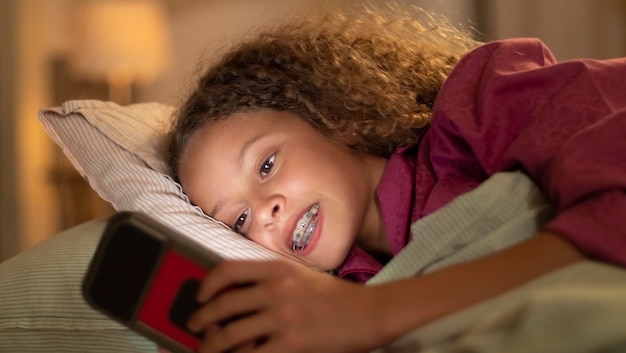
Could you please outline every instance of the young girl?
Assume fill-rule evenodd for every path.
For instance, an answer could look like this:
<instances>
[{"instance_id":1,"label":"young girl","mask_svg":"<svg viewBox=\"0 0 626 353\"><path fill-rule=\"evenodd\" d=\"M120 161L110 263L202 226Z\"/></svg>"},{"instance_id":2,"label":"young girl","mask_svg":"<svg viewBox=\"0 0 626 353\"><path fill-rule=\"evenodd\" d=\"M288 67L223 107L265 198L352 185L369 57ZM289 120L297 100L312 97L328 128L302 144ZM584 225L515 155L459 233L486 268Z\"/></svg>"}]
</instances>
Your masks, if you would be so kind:
<instances>
[{"instance_id":1,"label":"young girl","mask_svg":"<svg viewBox=\"0 0 626 353\"><path fill-rule=\"evenodd\" d=\"M536 39L510 40L479 45L465 34L425 16L419 19L399 12L365 11L352 14L338 14L315 21L298 21L261 33L236 47L208 69L179 111L173 127L168 163L193 203L250 239L308 266L284 262L225 261L204 280L197 299L206 304L189 320L190 329L207 333L201 352L222 352L240 349L261 352L363 352L379 347L430 321L493 296L547 272L588 257L626 266L626 162L626 60L599 61L581 60L557 64L547 49ZM411 241L410 224L438 210L459 195L471 190L498 171L524 170L554 203L558 214L532 238L497 253L428 274L375 286L360 286ZM244 314L249 314L220 327L223 319ZM244 283L253 285L222 293L225 288Z\"/></svg>"}]
</instances>

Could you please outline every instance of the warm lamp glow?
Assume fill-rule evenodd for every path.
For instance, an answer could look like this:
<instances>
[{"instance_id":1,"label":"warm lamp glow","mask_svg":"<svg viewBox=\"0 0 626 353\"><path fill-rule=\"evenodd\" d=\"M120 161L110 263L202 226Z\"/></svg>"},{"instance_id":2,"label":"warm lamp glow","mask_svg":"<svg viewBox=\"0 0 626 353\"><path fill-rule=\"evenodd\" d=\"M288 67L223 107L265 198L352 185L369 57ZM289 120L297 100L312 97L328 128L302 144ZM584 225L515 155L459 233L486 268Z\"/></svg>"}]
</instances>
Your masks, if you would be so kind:
<instances>
[{"instance_id":1,"label":"warm lamp glow","mask_svg":"<svg viewBox=\"0 0 626 353\"><path fill-rule=\"evenodd\" d=\"M161 2L145 0L101 0L84 2L78 6L73 30L75 36L74 47L71 60L76 73L88 77L107 80L112 88L130 88L132 83L148 83L167 67L170 57L170 34L165 10Z\"/></svg>"}]
</instances>

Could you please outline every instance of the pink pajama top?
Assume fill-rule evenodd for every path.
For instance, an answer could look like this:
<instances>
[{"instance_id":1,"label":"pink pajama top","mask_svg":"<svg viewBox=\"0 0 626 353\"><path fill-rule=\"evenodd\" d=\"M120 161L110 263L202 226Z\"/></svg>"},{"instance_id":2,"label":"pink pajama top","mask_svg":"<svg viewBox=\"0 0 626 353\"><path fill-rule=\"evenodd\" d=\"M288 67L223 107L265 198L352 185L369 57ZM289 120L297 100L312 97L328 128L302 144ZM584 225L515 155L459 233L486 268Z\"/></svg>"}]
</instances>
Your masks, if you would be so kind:
<instances>
[{"instance_id":1,"label":"pink pajama top","mask_svg":"<svg viewBox=\"0 0 626 353\"><path fill-rule=\"evenodd\" d=\"M626 267L626 58L599 61L586 59L557 63L550 51L540 41L533 39L513 39L488 43L470 52L459 62L442 87L435 103L430 127L418 144L399 149L390 157L377 191L390 246L395 256L411 240L410 224L435 211L456 197L474 188L491 175L500 171L524 170L555 205L557 215L542 228L561 235L590 257ZM353 248L337 273L340 277L363 282L378 272L383 265L357 247Z\"/></svg>"}]
</instances>

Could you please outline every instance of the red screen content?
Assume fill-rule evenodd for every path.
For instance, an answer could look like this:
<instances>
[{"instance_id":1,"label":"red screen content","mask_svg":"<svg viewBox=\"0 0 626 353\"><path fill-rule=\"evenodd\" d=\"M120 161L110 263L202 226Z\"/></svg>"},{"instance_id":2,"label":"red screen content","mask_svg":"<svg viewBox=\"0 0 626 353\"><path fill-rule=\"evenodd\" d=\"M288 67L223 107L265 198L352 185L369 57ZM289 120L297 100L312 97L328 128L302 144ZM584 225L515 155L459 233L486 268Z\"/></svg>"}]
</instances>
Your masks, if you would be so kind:
<instances>
[{"instance_id":1,"label":"red screen content","mask_svg":"<svg viewBox=\"0 0 626 353\"><path fill-rule=\"evenodd\" d=\"M200 266L179 254L174 251L170 250L165 256L163 263L149 291L138 316L138 321L158 331L194 351L196 351L200 343L199 338L183 330L172 323L169 318L169 311L172 306L174 301L183 282L190 279L201 280L204 278L208 270Z\"/></svg>"}]
</instances>

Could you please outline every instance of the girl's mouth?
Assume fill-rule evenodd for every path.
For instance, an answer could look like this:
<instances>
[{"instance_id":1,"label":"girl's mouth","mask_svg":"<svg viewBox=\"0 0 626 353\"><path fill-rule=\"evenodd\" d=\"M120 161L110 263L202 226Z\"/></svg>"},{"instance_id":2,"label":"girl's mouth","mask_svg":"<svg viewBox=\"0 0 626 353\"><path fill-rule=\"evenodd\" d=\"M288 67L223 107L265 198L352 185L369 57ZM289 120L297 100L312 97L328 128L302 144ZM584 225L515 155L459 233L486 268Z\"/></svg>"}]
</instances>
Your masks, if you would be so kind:
<instances>
[{"instance_id":1,"label":"girl's mouth","mask_svg":"<svg viewBox=\"0 0 626 353\"><path fill-rule=\"evenodd\" d=\"M316 227L318 217L319 203L316 203L312 205L310 210L305 213L297 223L292 235L292 249L295 251L304 250L307 246Z\"/></svg>"}]
</instances>

